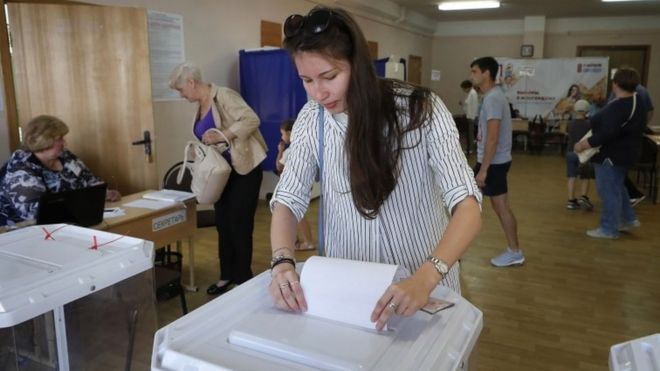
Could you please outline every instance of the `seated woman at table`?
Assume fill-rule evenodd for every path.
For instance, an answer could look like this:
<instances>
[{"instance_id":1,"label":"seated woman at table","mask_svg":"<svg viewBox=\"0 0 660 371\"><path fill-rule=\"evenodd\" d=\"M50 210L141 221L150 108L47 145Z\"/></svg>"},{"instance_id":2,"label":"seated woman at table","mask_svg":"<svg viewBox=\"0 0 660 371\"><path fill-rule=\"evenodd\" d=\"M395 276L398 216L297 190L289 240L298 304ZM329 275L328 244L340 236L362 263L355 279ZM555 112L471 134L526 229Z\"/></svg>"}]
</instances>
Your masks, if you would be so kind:
<instances>
[{"instance_id":1,"label":"seated woman at table","mask_svg":"<svg viewBox=\"0 0 660 371\"><path fill-rule=\"evenodd\" d=\"M31 120L27 125L24 132L23 148L14 152L5 166L4 173L0 179L0 225L12 225L19 222L35 218L40 197L43 193L55 193L92 186L104 182L90 171L81 160L65 148L66 144L64 137L69 130L66 124L56 117L45 115L41 115ZM106 199L110 201L120 200L121 196L117 190L107 190Z\"/></svg>"}]
</instances>

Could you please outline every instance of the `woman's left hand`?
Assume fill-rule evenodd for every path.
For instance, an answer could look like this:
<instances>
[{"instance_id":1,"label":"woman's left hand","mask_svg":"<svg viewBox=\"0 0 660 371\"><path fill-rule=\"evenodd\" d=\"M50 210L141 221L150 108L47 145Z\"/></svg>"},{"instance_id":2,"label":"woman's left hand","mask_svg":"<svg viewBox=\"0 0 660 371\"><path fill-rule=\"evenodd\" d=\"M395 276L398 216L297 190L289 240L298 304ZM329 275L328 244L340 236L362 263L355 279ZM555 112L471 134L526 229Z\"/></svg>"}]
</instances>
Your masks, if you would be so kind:
<instances>
[{"instance_id":1,"label":"woman's left hand","mask_svg":"<svg viewBox=\"0 0 660 371\"><path fill-rule=\"evenodd\" d=\"M114 190L108 189L106 193L106 200L112 202L117 201L121 199L121 195L119 191L118 190Z\"/></svg>"},{"instance_id":2,"label":"woman's left hand","mask_svg":"<svg viewBox=\"0 0 660 371\"><path fill-rule=\"evenodd\" d=\"M202 138L202 142L207 145L217 144L217 143L225 141L225 139L221 134L214 130L208 130L203 134Z\"/></svg>"},{"instance_id":3,"label":"woman's left hand","mask_svg":"<svg viewBox=\"0 0 660 371\"><path fill-rule=\"evenodd\" d=\"M390 317L395 314L402 316L412 316L428 302L429 297L431 290L425 287L428 285L416 274L409 278L390 285L378 301L376 306L371 316L371 321L376 323L376 329L380 331L384 328Z\"/></svg>"}]
</instances>

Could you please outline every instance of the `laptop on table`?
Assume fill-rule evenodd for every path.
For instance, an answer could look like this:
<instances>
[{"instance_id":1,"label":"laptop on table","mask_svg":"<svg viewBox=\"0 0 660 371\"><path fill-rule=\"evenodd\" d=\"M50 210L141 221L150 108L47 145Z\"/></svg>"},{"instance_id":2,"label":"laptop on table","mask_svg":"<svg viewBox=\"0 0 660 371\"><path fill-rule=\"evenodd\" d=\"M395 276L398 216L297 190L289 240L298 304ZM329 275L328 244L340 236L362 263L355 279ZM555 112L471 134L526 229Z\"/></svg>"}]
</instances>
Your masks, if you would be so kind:
<instances>
[{"instance_id":1,"label":"laptop on table","mask_svg":"<svg viewBox=\"0 0 660 371\"><path fill-rule=\"evenodd\" d=\"M73 224L84 227L88 227L101 223L103 216L107 186L106 182L90 187L56 193L46 193L41 196L39 202L36 219L36 224L49 224L62 223Z\"/></svg>"}]
</instances>

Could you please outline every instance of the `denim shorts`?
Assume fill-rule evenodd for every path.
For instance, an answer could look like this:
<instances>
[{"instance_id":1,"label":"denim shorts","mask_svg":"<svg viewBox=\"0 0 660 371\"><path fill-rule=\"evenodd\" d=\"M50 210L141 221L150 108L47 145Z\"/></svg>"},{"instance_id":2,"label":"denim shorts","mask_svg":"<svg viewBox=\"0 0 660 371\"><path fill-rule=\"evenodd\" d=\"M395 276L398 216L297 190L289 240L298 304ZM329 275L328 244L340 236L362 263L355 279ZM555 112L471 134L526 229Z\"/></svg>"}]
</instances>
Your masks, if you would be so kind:
<instances>
[{"instance_id":1,"label":"denim shorts","mask_svg":"<svg viewBox=\"0 0 660 371\"><path fill-rule=\"evenodd\" d=\"M594 179L594 172L593 167L590 163L580 164L579 159L576 153L571 151L566 153L566 176L570 178L574 178L578 177L582 179Z\"/></svg>"},{"instance_id":2,"label":"denim shorts","mask_svg":"<svg viewBox=\"0 0 660 371\"><path fill-rule=\"evenodd\" d=\"M510 162L499 164L491 164L487 170L486 183L485 187L482 190L483 195L488 196L496 196L508 193L507 175L511 165L511 160ZM482 163L477 163L473 169L475 176L479 171Z\"/></svg>"}]
</instances>

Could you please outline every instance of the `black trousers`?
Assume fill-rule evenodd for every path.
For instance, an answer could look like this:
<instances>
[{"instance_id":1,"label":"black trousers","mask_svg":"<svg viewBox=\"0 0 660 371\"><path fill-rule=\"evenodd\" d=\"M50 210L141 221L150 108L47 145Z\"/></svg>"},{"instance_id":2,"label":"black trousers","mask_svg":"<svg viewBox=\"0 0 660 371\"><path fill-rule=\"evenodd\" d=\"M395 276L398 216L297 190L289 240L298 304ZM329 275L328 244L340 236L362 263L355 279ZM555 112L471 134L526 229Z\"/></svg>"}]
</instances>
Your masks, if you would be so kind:
<instances>
[{"instance_id":1,"label":"black trousers","mask_svg":"<svg viewBox=\"0 0 660 371\"><path fill-rule=\"evenodd\" d=\"M227 280L240 285L254 276L251 269L253 246L253 239L254 219L258 201L259 192L263 176L262 169L260 165L245 175L237 174L233 169L227 184L219 201L214 204L216 219L216 228L218 232L218 251L220 262L220 280Z\"/></svg>"},{"instance_id":2,"label":"black trousers","mask_svg":"<svg viewBox=\"0 0 660 371\"><path fill-rule=\"evenodd\" d=\"M625 186L631 199L636 199L641 197L645 195L636 187L636 186L634 182L632 182L629 176L626 176L625 181Z\"/></svg>"}]
</instances>

